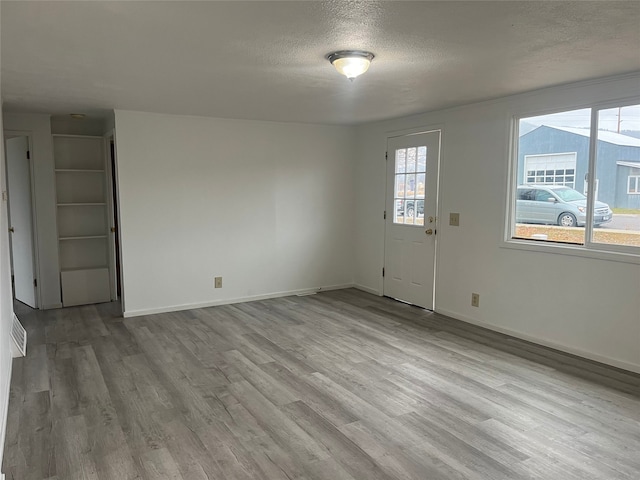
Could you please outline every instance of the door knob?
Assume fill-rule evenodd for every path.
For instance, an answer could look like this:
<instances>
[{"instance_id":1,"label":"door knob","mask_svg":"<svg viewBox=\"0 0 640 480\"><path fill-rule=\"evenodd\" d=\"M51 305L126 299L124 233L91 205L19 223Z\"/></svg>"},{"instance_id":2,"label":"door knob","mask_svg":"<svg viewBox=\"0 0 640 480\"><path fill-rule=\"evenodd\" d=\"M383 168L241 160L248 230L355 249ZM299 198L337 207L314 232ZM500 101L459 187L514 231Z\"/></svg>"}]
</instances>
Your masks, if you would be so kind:
<instances>
[{"instance_id":1,"label":"door knob","mask_svg":"<svg viewBox=\"0 0 640 480\"><path fill-rule=\"evenodd\" d=\"M431 235L433 234L433 230L431 229L427 229L425 232L426 235Z\"/></svg>"},{"instance_id":2,"label":"door knob","mask_svg":"<svg viewBox=\"0 0 640 480\"><path fill-rule=\"evenodd\" d=\"M433 216L429 216L428 219L429 223L433 223L434 219L434 217Z\"/></svg>"},{"instance_id":3,"label":"door knob","mask_svg":"<svg viewBox=\"0 0 640 480\"><path fill-rule=\"evenodd\" d=\"M15 232L14 227L10 227L9 230L9 232L13 233Z\"/></svg>"}]
</instances>

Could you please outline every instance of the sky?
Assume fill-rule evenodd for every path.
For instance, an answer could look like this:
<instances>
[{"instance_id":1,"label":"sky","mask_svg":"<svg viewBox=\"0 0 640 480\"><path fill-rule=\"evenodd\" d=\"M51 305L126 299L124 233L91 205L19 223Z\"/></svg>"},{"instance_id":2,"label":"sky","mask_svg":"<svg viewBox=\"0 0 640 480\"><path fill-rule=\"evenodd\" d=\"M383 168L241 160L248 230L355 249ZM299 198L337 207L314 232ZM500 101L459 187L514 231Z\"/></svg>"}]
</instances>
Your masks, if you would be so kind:
<instances>
[{"instance_id":1,"label":"sky","mask_svg":"<svg viewBox=\"0 0 640 480\"><path fill-rule=\"evenodd\" d=\"M599 114L599 129L618 132L618 119L620 113L620 131L640 131L640 105L635 105L626 107L601 110ZM590 109L581 109L572 111L526 118L521 120L537 126L544 125L562 127L590 128Z\"/></svg>"}]
</instances>

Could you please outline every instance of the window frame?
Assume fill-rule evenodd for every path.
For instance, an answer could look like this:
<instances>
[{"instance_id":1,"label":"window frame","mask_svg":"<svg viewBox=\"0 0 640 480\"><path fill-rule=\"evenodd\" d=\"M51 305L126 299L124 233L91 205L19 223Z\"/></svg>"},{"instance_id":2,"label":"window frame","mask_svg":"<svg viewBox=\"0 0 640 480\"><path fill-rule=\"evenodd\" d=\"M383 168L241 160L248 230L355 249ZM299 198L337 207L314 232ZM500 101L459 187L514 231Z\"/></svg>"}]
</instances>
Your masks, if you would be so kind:
<instances>
[{"instance_id":1,"label":"window frame","mask_svg":"<svg viewBox=\"0 0 640 480\"><path fill-rule=\"evenodd\" d=\"M424 214L424 209L426 198L427 162L428 151L425 145L412 146L394 150L392 160L394 164L394 181L392 223L396 226L418 227L424 228L425 221ZM416 149L415 168L413 172L407 172L408 151L412 148ZM398 172L397 159L398 150L405 150L405 166L403 172ZM407 197L407 177L413 174L415 178L414 193L413 197ZM404 175L403 191L405 196L401 197L396 196L397 192L397 180L400 175ZM407 204L412 201L414 213L412 217L412 223L406 223ZM420 198L418 195L418 175L424 175L424 186L425 190ZM403 222L397 222L398 215L396 206L398 201L402 201L403 209ZM424 170L419 170L420 148L425 148L425 161ZM423 209L422 218L422 223L418 223L419 218L418 213L418 203L422 201Z\"/></svg>"},{"instance_id":2,"label":"window frame","mask_svg":"<svg viewBox=\"0 0 640 480\"><path fill-rule=\"evenodd\" d=\"M640 175L628 175L627 190L627 194L630 195L640 195ZM631 191L630 187L631 185L631 179L635 179L635 191Z\"/></svg>"},{"instance_id":3,"label":"window frame","mask_svg":"<svg viewBox=\"0 0 640 480\"><path fill-rule=\"evenodd\" d=\"M584 244L570 244L532 239L514 238L516 225L515 216L517 189L519 142L519 133L520 121L525 118L562 113L574 110L591 109L589 147L588 172L585 178L591 185L597 161L598 121L599 111L620 107L640 105L640 97L634 96L612 100L537 110L524 110L510 116L510 139L508 147L507 186L506 192L505 225L501 246L510 248L548 253L570 255L631 263L640 264L640 247L593 242L593 222L595 199L595 189L590 189L587 193L587 216L585 230Z\"/></svg>"}]
</instances>

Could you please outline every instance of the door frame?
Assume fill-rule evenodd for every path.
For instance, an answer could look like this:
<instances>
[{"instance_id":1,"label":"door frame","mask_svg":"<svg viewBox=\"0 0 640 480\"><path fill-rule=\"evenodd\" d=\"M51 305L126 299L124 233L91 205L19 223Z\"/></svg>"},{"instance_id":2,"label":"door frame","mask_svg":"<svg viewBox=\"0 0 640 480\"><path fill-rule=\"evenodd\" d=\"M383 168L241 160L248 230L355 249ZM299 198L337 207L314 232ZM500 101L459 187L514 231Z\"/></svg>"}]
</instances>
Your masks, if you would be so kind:
<instances>
[{"instance_id":1,"label":"door frame","mask_svg":"<svg viewBox=\"0 0 640 480\"><path fill-rule=\"evenodd\" d=\"M121 313L124 312L125 302L124 298L125 294L124 289L122 255L121 216L121 210L118 177L118 164L116 142L116 131L114 127L103 135L105 152L105 168L108 189L107 200L108 220L110 224L113 223L117 212L117 228L116 233L110 236L109 247L109 259L111 270L110 278L111 300L116 302L117 298L117 284L120 283L120 301ZM113 152L113 162L110 145L112 141L114 145ZM120 266L119 273L116 266L118 262ZM116 236L119 247L120 248L116 248ZM114 205L114 190L115 192L115 201L116 205Z\"/></svg>"},{"instance_id":2,"label":"door frame","mask_svg":"<svg viewBox=\"0 0 640 480\"><path fill-rule=\"evenodd\" d=\"M383 157L384 173L383 178L384 186L382 190L384 192L383 201L383 211L386 211L386 204L388 192L388 167L387 163L388 147L389 141L396 138L440 131L439 154L437 162L438 168L438 172L436 182L436 216L435 229L440 230L440 221L442 217L441 194L441 181L443 170L443 162L445 129L443 123L438 123L420 127L391 131L386 132L384 145L385 153ZM440 251L439 246L439 239L436 233L434 237L434 261L433 284L433 312L437 311L437 288L439 268L438 268ZM379 291L381 296L385 296L384 289L384 278L382 275L382 270L385 265L386 249L386 219L383 219L382 235L383 239L382 244L380 277L379 286Z\"/></svg>"},{"instance_id":3,"label":"door frame","mask_svg":"<svg viewBox=\"0 0 640 480\"><path fill-rule=\"evenodd\" d=\"M38 220L36 204L37 194L36 189L34 164L35 156L33 145L33 132L29 131L11 130L3 130L3 136L4 140L2 145L5 155L5 172L8 166L7 164L8 160L6 154L6 140L19 137L26 137L28 146L29 155L28 159L31 191L31 213L32 235L33 276L38 283L37 287L35 287L35 303L36 309L41 309L42 301L40 275L39 243L38 226ZM11 266L13 270L13 250L12 241L10 236L10 244ZM10 221L10 193L8 199L7 211ZM7 189L9 192L8 176L5 180ZM13 290L13 271L12 272L12 293L15 297Z\"/></svg>"}]
</instances>

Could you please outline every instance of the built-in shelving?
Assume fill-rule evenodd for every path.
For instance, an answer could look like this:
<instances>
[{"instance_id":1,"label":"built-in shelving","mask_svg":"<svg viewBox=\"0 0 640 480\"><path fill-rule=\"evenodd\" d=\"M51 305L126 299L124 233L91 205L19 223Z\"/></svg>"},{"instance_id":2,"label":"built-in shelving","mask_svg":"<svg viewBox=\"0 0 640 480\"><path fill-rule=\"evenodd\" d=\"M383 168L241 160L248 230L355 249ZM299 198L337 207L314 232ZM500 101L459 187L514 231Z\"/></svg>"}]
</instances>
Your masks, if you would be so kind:
<instances>
[{"instance_id":1,"label":"built-in shelving","mask_svg":"<svg viewBox=\"0 0 640 480\"><path fill-rule=\"evenodd\" d=\"M56 205L60 207L73 206L103 206L107 204L103 202L86 202L82 203L76 202L74 203L59 203Z\"/></svg>"},{"instance_id":2,"label":"built-in shelving","mask_svg":"<svg viewBox=\"0 0 640 480\"><path fill-rule=\"evenodd\" d=\"M56 182L58 239L63 305L68 306L103 302L111 300L108 261L109 236L107 216L107 188L103 139L99 137L90 137L55 135L53 139Z\"/></svg>"},{"instance_id":3,"label":"built-in shelving","mask_svg":"<svg viewBox=\"0 0 640 480\"><path fill-rule=\"evenodd\" d=\"M85 236L64 237L59 237L60 242L61 241L79 240L88 239L92 239L107 238L107 236L105 235L97 235L93 236L91 235L87 235Z\"/></svg>"},{"instance_id":4,"label":"built-in shelving","mask_svg":"<svg viewBox=\"0 0 640 480\"><path fill-rule=\"evenodd\" d=\"M79 267L77 268L70 268L62 269L61 272L72 272L83 271L87 269ZM106 269L110 268L106 265L102 266L98 266L94 268L102 269Z\"/></svg>"}]
</instances>

